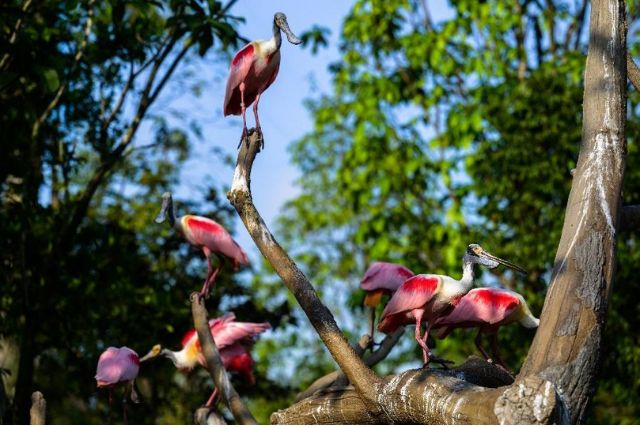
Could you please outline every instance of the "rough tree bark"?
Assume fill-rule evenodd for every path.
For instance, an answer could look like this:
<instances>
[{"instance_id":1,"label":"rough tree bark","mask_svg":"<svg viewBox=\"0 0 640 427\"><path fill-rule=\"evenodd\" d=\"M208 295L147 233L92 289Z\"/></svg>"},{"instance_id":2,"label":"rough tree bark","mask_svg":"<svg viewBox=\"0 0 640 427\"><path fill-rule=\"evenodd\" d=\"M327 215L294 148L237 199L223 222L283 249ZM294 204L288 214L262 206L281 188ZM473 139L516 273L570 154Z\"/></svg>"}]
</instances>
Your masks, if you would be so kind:
<instances>
[{"instance_id":1,"label":"rough tree bark","mask_svg":"<svg viewBox=\"0 0 640 427\"><path fill-rule=\"evenodd\" d=\"M244 140L240 151L232 188L228 196L260 250L296 297L334 358L354 386L325 388L286 409L273 413L271 421L275 423L474 423L577 423L582 421L593 390L600 356L602 332L615 269L616 255L616 237L621 209L621 191L624 174L626 149L625 132L627 66L625 5L623 0L594 0L591 9L589 49L585 77L583 137L550 286L541 317L541 323L524 365L512 385L499 381L501 372L485 362L472 359L458 369L447 371L432 369L412 370L380 379L364 366L342 336L331 315L318 299L311 285L274 239L252 203L250 188L250 170L262 140L253 132Z\"/></svg>"},{"instance_id":2,"label":"rough tree bark","mask_svg":"<svg viewBox=\"0 0 640 427\"><path fill-rule=\"evenodd\" d=\"M584 421L585 412L593 391L600 358L602 332L616 265L616 236L621 203L621 193L625 167L626 148L625 129L626 105L626 36L625 3L620 0L598 0L592 2L589 47L586 67L583 109L583 134L580 152L566 211L562 234L555 260L551 283L542 313L540 325L520 375L537 374L555 384L572 423Z\"/></svg>"}]
</instances>

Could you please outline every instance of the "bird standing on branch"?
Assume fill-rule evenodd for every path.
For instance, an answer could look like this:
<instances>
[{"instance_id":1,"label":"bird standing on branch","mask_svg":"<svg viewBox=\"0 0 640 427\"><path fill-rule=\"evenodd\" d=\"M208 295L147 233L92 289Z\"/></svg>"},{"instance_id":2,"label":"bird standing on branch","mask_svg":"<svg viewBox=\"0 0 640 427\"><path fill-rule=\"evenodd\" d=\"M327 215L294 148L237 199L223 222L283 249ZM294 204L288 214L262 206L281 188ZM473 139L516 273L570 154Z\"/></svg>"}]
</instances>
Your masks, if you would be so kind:
<instances>
[{"instance_id":1,"label":"bird standing on branch","mask_svg":"<svg viewBox=\"0 0 640 427\"><path fill-rule=\"evenodd\" d=\"M202 249L207 260L208 271L206 280L200 293L201 298L206 298L210 287L223 265L225 258L230 259L236 270L242 265L248 265L249 261L247 255L239 245L222 226L212 219L193 215L185 215L179 218L175 216L173 202L171 193L167 192L162 195L162 205L161 210L155 220L156 223L162 223L167 219L170 225L182 234L189 243ZM220 261L214 270L212 258L215 254Z\"/></svg>"},{"instance_id":2,"label":"bird standing on branch","mask_svg":"<svg viewBox=\"0 0 640 427\"><path fill-rule=\"evenodd\" d=\"M252 371L253 360L250 354L243 345L251 345L259 335L272 327L266 322L262 323L236 322L234 313L228 313L219 318L209 320L209 327L215 343L219 351L224 368L229 372L235 372L240 374L251 384L255 384L255 378ZM186 372L190 371L198 365L206 368L206 361L195 329L191 329L184 336L181 343L182 347L181 351L174 351L164 348L159 344L155 345L140 361L146 361L161 356L170 359L179 370ZM205 406L212 406L217 395L217 389L215 389Z\"/></svg>"},{"instance_id":3,"label":"bird standing on branch","mask_svg":"<svg viewBox=\"0 0 640 427\"><path fill-rule=\"evenodd\" d=\"M243 119L243 130L241 138L241 143L248 132L246 122L246 108L253 103L253 110L255 118L257 131L261 133L261 127L258 115L258 104L262 93L273 83L277 76L280 64L281 30L285 33L289 42L296 45L302 42L289 28L285 14L279 12L274 15L273 26L273 37L267 41L261 40L253 41L242 48L235 56L232 61L227 82L223 109L224 116L241 114Z\"/></svg>"},{"instance_id":4,"label":"bird standing on branch","mask_svg":"<svg viewBox=\"0 0 640 427\"><path fill-rule=\"evenodd\" d=\"M134 382L138 375L139 370L140 360L137 353L128 347L115 348L117 347L108 347L100 356L97 367L96 379L98 388L109 388L109 424L111 424L111 412L113 395L113 389L120 384L125 384L125 391L123 397L123 416L125 424L127 423L127 394L130 393L131 400L135 403L138 403L138 399L135 389Z\"/></svg>"},{"instance_id":5,"label":"bird standing on branch","mask_svg":"<svg viewBox=\"0 0 640 427\"><path fill-rule=\"evenodd\" d=\"M392 295L406 280L415 275L412 271L402 265L386 262L373 262L365 273L360 284L360 288L366 291L366 296L364 300L364 305L370 308L370 316L369 323L370 335L373 339L376 307L380 304L381 298L385 295Z\"/></svg>"},{"instance_id":6,"label":"bird standing on branch","mask_svg":"<svg viewBox=\"0 0 640 427\"><path fill-rule=\"evenodd\" d=\"M521 267L496 257L490 254L476 244L470 244L467 249L463 258L463 276L459 281L444 275L420 274L407 280L401 285L385 307L378 325L378 330L390 335L402 325L415 324L415 339L422 348L424 366L428 364L430 358L435 361L440 361L433 357L426 343L430 330L438 319L449 314L462 298L472 287L474 283L474 265L479 264L490 268L494 268L501 264L520 272L527 273ZM423 321L427 322L425 333L421 336L421 325Z\"/></svg>"},{"instance_id":7,"label":"bird standing on branch","mask_svg":"<svg viewBox=\"0 0 640 427\"><path fill-rule=\"evenodd\" d=\"M450 314L436 321L433 328L438 330L438 338L445 338L453 329L477 327L479 328L475 341L476 347L489 362L493 362L482 346L481 337L486 334L490 337L491 349L495 361L506 370L509 371L498 352L497 337L498 329L502 326L517 322L526 328L537 328L540 320L533 316L523 296L515 292L503 289L489 288L475 288L462 297L460 301Z\"/></svg>"}]
</instances>

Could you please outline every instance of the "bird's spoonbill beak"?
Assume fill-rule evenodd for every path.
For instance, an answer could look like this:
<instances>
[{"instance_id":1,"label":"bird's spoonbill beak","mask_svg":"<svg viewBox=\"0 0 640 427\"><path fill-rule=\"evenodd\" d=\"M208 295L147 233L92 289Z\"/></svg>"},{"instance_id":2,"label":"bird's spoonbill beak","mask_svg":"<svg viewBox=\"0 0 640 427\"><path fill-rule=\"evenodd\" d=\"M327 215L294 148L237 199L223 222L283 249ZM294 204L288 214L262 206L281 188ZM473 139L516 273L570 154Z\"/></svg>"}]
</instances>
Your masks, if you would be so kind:
<instances>
[{"instance_id":1,"label":"bird's spoonbill beak","mask_svg":"<svg viewBox=\"0 0 640 427\"><path fill-rule=\"evenodd\" d=\"M519 266L510 262L497 257L491 254L486 251L480 246L476 244L471 244L468 248L468 252L472 255L478 258L479 262L489 268L494 268L501 264L511 269L519 272L523 274L527 274L526 270Z\"/></svg>"},{"instance_id":2,"label":"bird's spoonbill beak","mask_svg":"<svg viewBox=\"0 0 640 427\"><path fill-rule=\"evenodd\" d=\"M153 347L148 353L139 360L141 362L147 361L157 357L161 354L162 348L160 344L157 344L153 346Z\"/></svg>"},{"instance_id":3,"label":"bird's spoonbill beak","mask_svg":"<svg viewBox=\"0 0 640 427\"><path fill-rule=\"evenodd\" d=\"M291 30L289 27L286 16L284 13L279 12L275 14L274 19L277 26L285 33L287 38L289 42L295 45L301 44L302 40L297 37Z\"/></svg>"}]
</instances>

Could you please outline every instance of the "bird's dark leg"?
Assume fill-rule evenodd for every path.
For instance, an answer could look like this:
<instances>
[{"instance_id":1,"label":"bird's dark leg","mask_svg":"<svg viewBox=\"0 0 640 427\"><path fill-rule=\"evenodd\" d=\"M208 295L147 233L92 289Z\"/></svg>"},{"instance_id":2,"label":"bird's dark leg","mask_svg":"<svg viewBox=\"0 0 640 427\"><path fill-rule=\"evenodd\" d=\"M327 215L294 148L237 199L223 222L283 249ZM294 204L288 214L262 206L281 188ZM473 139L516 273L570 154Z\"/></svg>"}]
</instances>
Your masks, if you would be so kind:
<instances>
[{"instance_id":1,"label":"bird's dark leg","mask_svg":"<svg viewBox=\"0 0 640 427\"><path fill-rule=\"evenodd\" d=\"M241 99L241 111L243 122L243 129L240 142L237 148L239 148L242 142L248 134L248 131L246 123L246 107L244 97L245 86L244 82L240 83L239 87Z\"/></svg>"},{"instance_id":2,"label":"bird's dark leg","mask_svg":"<svg viewBox=\"0 0 640 427\"><path fill-rule=\"evenodd\" d=\"M214 387L214 389L207 402L205 403L205 407L209 408L213 408L214 405L217 397L218 392L217 388Z\"/></svg>"},{"instance_id":3,"label":"bird's dark leg","mask_svg":"<svg viewBox=\"0 0 640 427\"><path fill-rule=\"evenodd\" d=\"M376 308L374 307L370 307L369 328L371 340L370 342L370 346L371 348L375 344L374 339L374 334L375 330L374 325L375 327Z\"/></svg>"},{"instance_id":4,"label":"bird's dark leg","mask_svg":"<svg viewBox=\"0 0 640 427\"><path fill-rule=\"evenodd\" d=\"M439 364L445 369L449 369L448 364L452 364L454 362L444 359L440 358L436 356L429 350L428 351L428 360L432 362L435 362ZM429 323L426 328L424 335L422 339L426 346L426 343L428 339L431 328L431 323Z\"/></svg>"},{"instance_id":5,"label":"bird's dark leg","mask_svg":"<svg viewBox=\"0 0 640 427\"><path fill-rule=\"evenodd\" d=\"M123 420L124 424L128 424L127 409L127 396L128 388L126 385L122 400L123 410Z\"/></svg>"},{"instance_id":6,"label":"bird's dark leg","mask_svg":"<svg viewBox=\"0 0 640 427\"><path fill-rule=\"evenodd\" d=\"M497 336L497 330L496 333L494 333L490 335L490 339L491 349L494 357L499 367L503 369L512 376L514 376L513 375L504 362L500 356L498 349Z\"/></svg>"},{"instance_id":7,"label":"bird's dark leg","mask_svg":"<svg viewBox=\"0 0 640 427\"><path fill-rule=\"evenodd\" d=\"M479 329L476 337L474 342L477 348L483 356L489 363L493 363L493 361L486 351L485 350L482 345L482 329Z\"/></svg>"},{"instance_id":8,"label":"bird's dark leg","mask_svg":"<svg viewBox=\"0 0 640 427\"><path fill-rule=\"evenodd\" d=\"M112 404L113 398L112 393L113 395L113 391L112 387L109 387L109 403L108 420L107 424L112 424Z\"/></svg>"},{"instance_id":9,"label":"bird's dark leg","mask_svg":"<svg viewBox=\"0 0 640 427\"><path fill-rule=\"evenodd\" d=\"M426 341L422 339L420 330L422 317L421 315L417 315L416 317L415 334L415 338L419 345L421 346L423 355L423 367L426 367L428 363L428 357L429 349L426 344Z\"/></svg>"},{"instance_id":10,"label":"bird's dark leg","mask_svg":"<svg viewBox=\"0 0 640 427\"><path fill-rule=\"evenodd\" d=\"M205 300L208 295L209 289L211 284L215 283L215 280L222 267L224 263L224 257L217 257L219 261L218 266L213 270L212 260L213 254L209 251L207 258L208 265L209 267L209 271L208 276L199 295Z\"/></svg>"},{"instance_id":11,"label":"bird's dark leg","mask_svg":"<svg viewBox=\"0 0 640 427\"><path fill-rule=\"evenodd\" d=\"M264 140L261 129L258 112L258 105L260 97L260 93L258 93L254 104L253 107L254 115L256 123L256 129L259 133L261 137L262 144L260 149L264 149Z\"/></svg>"}]
</instances>

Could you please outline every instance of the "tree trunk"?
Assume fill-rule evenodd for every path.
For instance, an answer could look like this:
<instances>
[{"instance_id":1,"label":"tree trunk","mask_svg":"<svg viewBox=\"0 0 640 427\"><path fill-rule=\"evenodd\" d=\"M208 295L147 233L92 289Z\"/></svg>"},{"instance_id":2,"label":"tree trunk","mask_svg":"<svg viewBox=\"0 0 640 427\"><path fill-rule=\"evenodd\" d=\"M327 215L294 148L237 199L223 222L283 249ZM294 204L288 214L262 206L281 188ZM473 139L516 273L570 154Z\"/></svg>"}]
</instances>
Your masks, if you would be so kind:
<instances>
[{"instance_id":1,"label":"tree trunk","mask_svg":"<svg viewBox=\"0 0 640 427\"><path fill-rule=\"evenodd\" d=\"M625 3L620 0L598 0L592 2L589 48L585 76L583 138L574 180L568 202L562 235L555 261L551 283L541 317L541 323L521 373L527 375L535 373L555 384L572 423L583 422L586 409L593 392L600 359L602 333L616 265L616 234L620 210L626 151L625 128L626 106L626 36Z\"/></svg>"}]
</instances>

